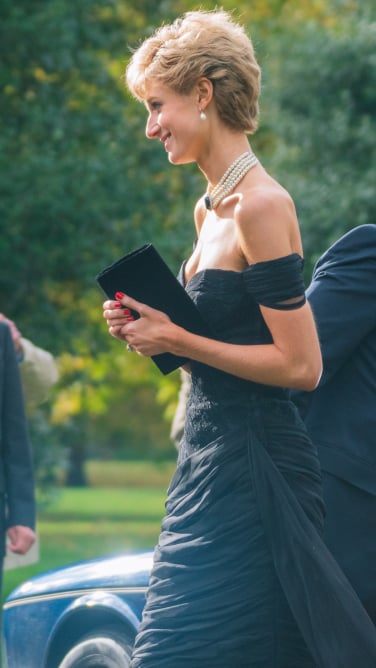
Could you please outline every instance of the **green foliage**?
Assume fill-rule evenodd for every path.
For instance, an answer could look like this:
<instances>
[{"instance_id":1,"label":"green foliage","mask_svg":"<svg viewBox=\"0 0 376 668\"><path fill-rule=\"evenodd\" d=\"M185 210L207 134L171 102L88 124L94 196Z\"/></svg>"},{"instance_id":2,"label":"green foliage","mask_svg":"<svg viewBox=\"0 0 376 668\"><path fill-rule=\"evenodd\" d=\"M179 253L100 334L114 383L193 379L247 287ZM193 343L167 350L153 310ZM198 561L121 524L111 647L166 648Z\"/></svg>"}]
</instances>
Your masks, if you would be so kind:
<instances>
[{"instance_id":1,"label":"green foliage","mask_svg":"<svg viewBox=\"0 0 376 668\"><path fill-rule=\"evenodd\" d=\"M64 354L60 358L60 366L62 379L56 392L51 417L51 421L65 446L72 447L72 443L85 444L86 454L96 453L106 458L115 454L120 458L144 455L155 459L173 455L174 449L169 437L169 423L163 420L163 409L157 400L161 385L160 373L150 360L126 352L125 346L116 340L111 340L109 336L108 348L105 352L99 353L93 358L89 353L77 355Z\"/></svg>"},{"instance_id":2,"label":"green foliage","mask_svg":"<svg viewBox=\"0 0 376 668\"><path fill-rule=\"evenodd\" d=\"M374 140L376 129L376 26L360 20L356 22L336 24L336 30L325 30L316 24L307 25L291 38L291 33L280 40L277 49L274 74L276 85L271 94L274 111L273 124L277 124L281 137L274 156L273 168L295 198L302 227L309 273L317 256L344 232L359 224L375 222L376 145Z\"/></svg>"},{"instance_id":3,"label":"green foliage","mask_svg":"<svg viewBox=\"0 0 376 668\"><path fill-rule=\"evenodd\" d=\"M110 340L101 313L102 295L95 283L95 275L107 264L134 247L153 239L174 270L191 244L193 203L201 185L195 170L188 168L185 174L168 166L162 148L144 140L144 115L139 104L126 94L122 76L132 45L150 29L150 19L158 23L166 14L166 7L145 2L131 3L114 0L79 0L73 3L64 0L3 2L0 32L0 81L2 100L0 111L0 248L2 311L16 320L25 335L60 356L61 381L49 404L31 423L38 482L48 488L53 480L53 462L45 456L45 442L59 443L63 450L99 448L104 453L114 448L124 452L153 451L159 446L169 449L168 424L162 417L163 408L155 401L161 392L152 362L127 357L123 346ZM48 420L53 401L51 428L44 425L41 416Z\"/></svg>"},{"instance_id":4,"label":"green foliage","mask_svg":"<svg viewBox=\"0 0 376 668\"><path fill-rule=\"evenodd\" d=\"M69 312L61 307L61 300L91 290L96 272L120 254L152 238L156 241L162 234L171 233L177 239L176 227L181 225L181 214L177 215L176 193L184 188L183 175L166 167L165 155L160 147L144 141L144 118L139 104L126 95L121 75L129 55L129 46L147 27L147 17L127 3L92 0L79 0L73 3L62 0L5 3L1 27L1 72L2 102L0 116L0 196L0 263L8 269L1 274L0 287L3 297L2 309L11 316L23 310L23 319L31 337L37 334L41 343L58 351L71 349L72 323L75 330L85 325L85 312L70 298ZM48 325L41 331L35 316L36 310ZM188 194L189 205L186 210L191 211L194 198Z\"/></svg>"},{"instance_id":5,"label":"green foliage","mask_svg":"<svg viewBox=\"0 0 376 668\"><path fill-rule=\"evenodd\" d=\"M102 297L94 278L103 267L133 248L152 240L175 272L190 250L193 239L192 208L205 185L195 166L172 167L159 143L144 141L145 110L125 92L123 73L132 48L158 25L194 8L215 9L217 3L188 0L74 0L2 0L0 30L0 276L1 310L16 321L24 335L58 355L62 377L49 402L32 417L31 426L38 482L48 493L55 483L56 464L69 453L125 457L175 457L168 435L179 384L179 374L163 377L151 362L126 353L123 345L109 337L102 316ZM375 5L369 0L261 0L234 2L225 0L221 4L249 27L263 71L260 127L251 144L264 163L289 189L297 204L306 254L307 280L317 255L343 232L358 223L374 222L375 196Z\"/></svg>"}]
</instances>

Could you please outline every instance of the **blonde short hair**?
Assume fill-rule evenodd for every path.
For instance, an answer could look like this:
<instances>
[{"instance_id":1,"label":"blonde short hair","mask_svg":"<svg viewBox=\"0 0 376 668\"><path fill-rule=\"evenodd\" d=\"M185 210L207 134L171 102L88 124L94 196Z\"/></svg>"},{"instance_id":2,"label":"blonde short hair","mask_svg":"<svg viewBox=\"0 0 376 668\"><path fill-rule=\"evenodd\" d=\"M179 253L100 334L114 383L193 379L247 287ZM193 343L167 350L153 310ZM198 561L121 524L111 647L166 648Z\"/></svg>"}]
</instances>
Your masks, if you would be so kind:
<instances>
[{"instance_id":1,"label":"blonde short hair","mask_svg":"<svg viewBox=\"0 0 376 668\"><path fill-rule=\"evenodd\" d=\"M261 74L260 68L256 60L253 46L243 27L233 21L229 13L222 10L213 11L194 11L186 13L171 24L163 25L155 31L153 35L145 40L133 54L126 71L126 82L131 93L139 100L144 100L146 83L151 80L159 80L180 95L189 94L200 77L207 77L213 84L215 103L221 119L231 129L252 133L257 129L259 109L258 102L260 92Z\"/></svg>"}]
</instances>

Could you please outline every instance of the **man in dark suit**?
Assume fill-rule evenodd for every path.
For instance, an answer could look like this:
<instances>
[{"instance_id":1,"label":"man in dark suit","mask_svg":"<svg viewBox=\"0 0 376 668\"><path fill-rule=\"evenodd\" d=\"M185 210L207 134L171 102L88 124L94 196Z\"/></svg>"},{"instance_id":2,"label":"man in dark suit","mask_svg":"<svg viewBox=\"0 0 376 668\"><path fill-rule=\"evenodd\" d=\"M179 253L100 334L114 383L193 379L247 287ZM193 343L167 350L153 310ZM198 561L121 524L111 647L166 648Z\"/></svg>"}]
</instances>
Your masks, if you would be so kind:
<instances>
[{"instance_id":1,"label":"man in dark suit","mask_svg":"<svg viewBox=\"0 0 376 668\"><path fill-rule=\"evenodd\" d=\"M30 444L28 434L19 369L9 326L5 322L0 322L0 560L4 558L6 539L8 539L10 550L15 553L22 554L26 553L35 541L35 507L33 471ZM2 567L0 573L0 594L2 579Z\"/></svg>"},{"instance_id":2,"label":"man in dark suit","mask_svg":"<svg viewBox=\"0 0 376 668\"><path fill-rule=\"evenodd\" d=\"M325 538L329 548L352 584L376 624L376 225L362 225L345 234L324 253L315 266L312 282L307 290L307 296L315 317L322 349L324 373L318 387L313 393L293 393L292 397L297 404L313 441L317 445L323 472L323 490L327 513L325 528Z\"/></svg>"}]
</instances>

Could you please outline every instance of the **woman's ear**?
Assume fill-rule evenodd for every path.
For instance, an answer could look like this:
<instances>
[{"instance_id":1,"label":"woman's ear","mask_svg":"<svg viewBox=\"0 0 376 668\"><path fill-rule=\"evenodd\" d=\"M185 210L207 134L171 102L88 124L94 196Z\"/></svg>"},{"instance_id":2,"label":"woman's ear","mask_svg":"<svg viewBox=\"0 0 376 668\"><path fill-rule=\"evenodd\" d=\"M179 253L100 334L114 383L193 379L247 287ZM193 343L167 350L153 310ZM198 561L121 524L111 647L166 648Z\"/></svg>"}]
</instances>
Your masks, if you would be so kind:
<instances>
[{"instance_id":1,"label":"woman's ear","mask_svg":"<svg viewBox=\"0 0 376 668\"><path fill-rule=\"evenodd\" d=\"M204 110L208 106L211 101L213 97L213 84L209 79L205 77L201 77L198 81L196 85L197 95L197 101L200 109Z\"/></svg>"}]
</instances>

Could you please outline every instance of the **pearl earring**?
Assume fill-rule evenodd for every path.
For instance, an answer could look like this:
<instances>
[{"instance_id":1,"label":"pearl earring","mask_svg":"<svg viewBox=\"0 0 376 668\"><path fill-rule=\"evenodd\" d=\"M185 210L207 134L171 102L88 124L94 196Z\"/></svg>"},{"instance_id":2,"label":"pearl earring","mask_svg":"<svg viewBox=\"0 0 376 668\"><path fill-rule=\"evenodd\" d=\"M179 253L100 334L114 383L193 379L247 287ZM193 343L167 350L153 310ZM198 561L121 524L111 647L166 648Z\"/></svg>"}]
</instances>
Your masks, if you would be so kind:
<instances>
[{"instance_id":1,"label":"pearl earring","mask_svg":"<svg viewBox=\"0 0 376 668\"><path fill-rule=\"evenodd\" d=\"M200 110L200 119L204 121L205 119L206 121L207 117L204 111Z\"/></svg>"}]
</instances>

